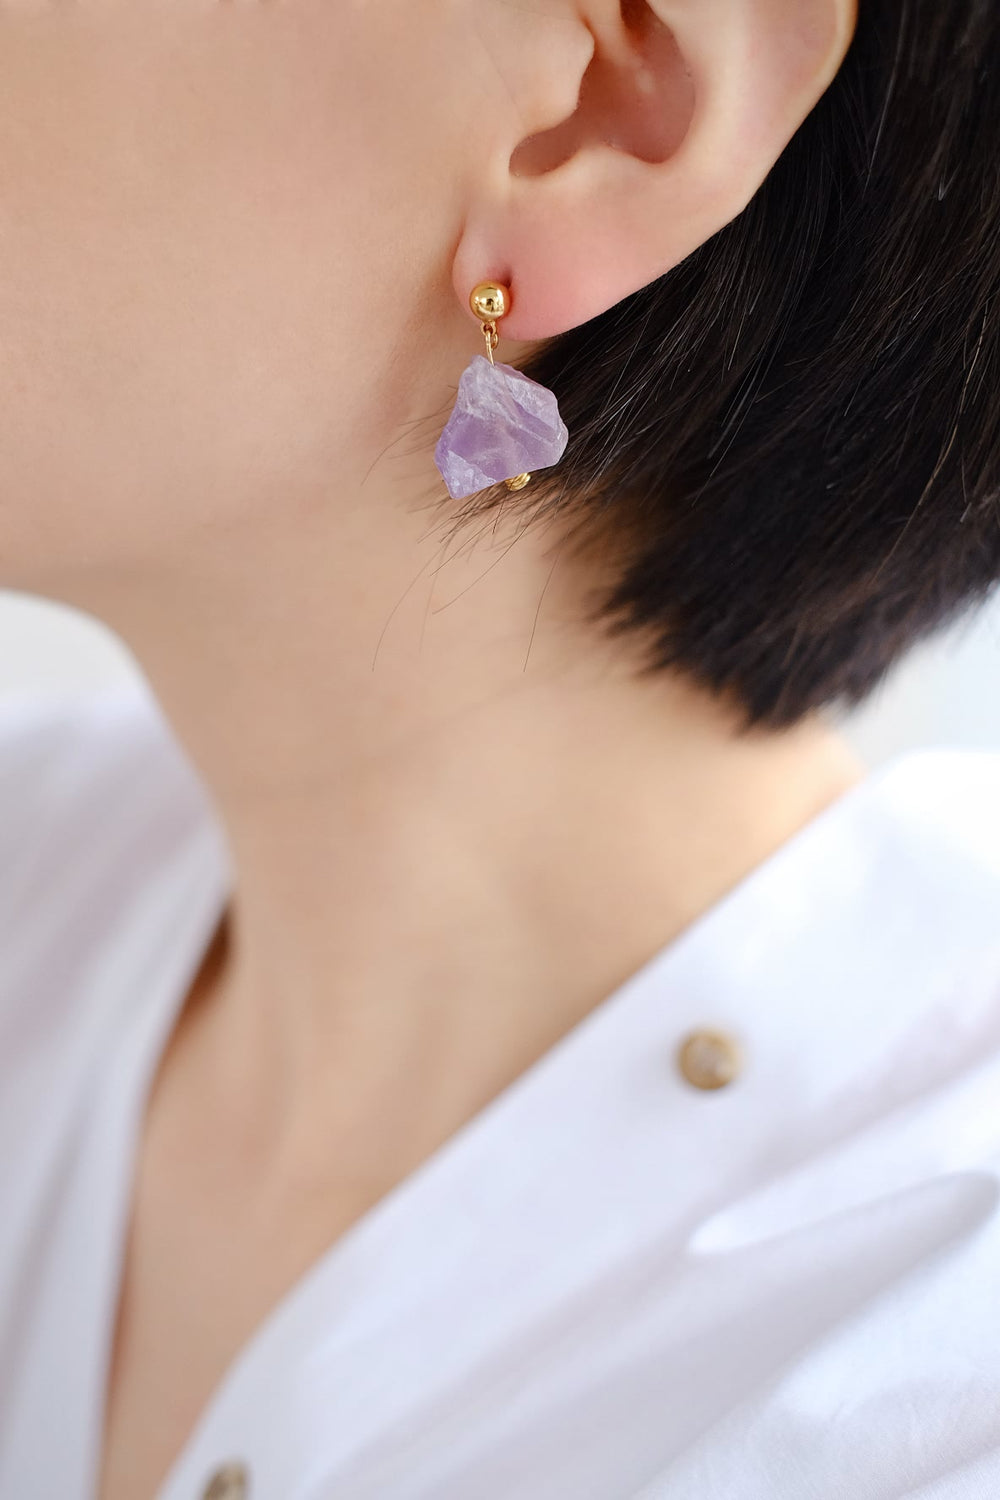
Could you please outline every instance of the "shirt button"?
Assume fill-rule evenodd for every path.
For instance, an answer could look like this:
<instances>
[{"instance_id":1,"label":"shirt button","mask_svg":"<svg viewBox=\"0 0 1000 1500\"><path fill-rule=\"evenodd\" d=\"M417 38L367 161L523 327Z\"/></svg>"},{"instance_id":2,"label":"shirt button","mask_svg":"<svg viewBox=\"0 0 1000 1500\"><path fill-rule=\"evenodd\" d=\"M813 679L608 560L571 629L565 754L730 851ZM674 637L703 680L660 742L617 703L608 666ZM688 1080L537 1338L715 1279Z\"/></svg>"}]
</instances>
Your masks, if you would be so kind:
<instances>
[{"instance_id":1,"label":"shirt button","mask_svg":"<svg viewBox=\"0 0 1000 1500\"><path fill-rule=\"evenodd\" d=\"M249 1493L249 1476L245 1465L239 1462L230 1462L217 1469L207 1483L202 1493L202 1500L245 1500Z\"/></svg>"},{"instance_id":2,"label":"shirt button","mask_svg":"<svg viewBox=\"0 0 1000 1500\"><path fill-rule=\"evenodd\" d=\"M738 1075L742 1066L740 1050L734 1038L723 1032L708 1028L700 1028L691 1032L681 1041L677 1053L677 1063L683 1077L692 1085L703 1090L717 1089L731 1083Z\"/></svg>"}]
</instances>

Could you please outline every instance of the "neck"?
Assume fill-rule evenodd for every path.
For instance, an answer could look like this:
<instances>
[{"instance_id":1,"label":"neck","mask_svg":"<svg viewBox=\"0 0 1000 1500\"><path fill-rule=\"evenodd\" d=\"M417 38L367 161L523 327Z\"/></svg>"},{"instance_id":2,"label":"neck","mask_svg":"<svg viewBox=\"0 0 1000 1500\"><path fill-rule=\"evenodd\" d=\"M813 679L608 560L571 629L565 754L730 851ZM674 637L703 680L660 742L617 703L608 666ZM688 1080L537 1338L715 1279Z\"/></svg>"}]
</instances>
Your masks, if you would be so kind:
<instances>
[{"instance_id":1,"label":"neck","mask_svg":"<svg viewBox=\"0 0 1000 1500\"><path fill-rule=\"evenodd\" d=\"M100 598L75 600L107 620L128 641L218 806L231 845L236 875L224 959L203 986L202 1023L213 1036L213 1088L218 1099L251 1099L262 1138L300 1152L316 1135L317 1111L347 1121L420 1083L429 1139L443 1138L865 771L837 734L816 719L787 732L740 736L728 712L676 676L640 679L620 647L580 623L580 587L550 539L491 525L473 549L464 541L445 550L422 516L405 515L362 489L349 507L302 506L281 521L187 547L182 561L161 557L155 574L104 581Z\"/></svg>"}]
</instances>

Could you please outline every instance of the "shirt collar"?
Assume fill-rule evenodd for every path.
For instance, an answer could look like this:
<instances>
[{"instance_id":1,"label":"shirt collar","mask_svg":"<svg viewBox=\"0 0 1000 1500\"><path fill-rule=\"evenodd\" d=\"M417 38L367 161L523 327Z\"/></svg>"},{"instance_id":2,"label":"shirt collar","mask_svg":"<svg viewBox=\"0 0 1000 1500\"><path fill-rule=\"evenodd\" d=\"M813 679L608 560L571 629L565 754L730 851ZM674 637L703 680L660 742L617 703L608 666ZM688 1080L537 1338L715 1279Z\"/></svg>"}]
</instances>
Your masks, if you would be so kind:
<instances>
[{"instance_id":1,"label":"shirt collar","mask_svg":"<svg viewBox=\"0 0 1000 1500\"><path fill-rule=\"evenodd\" d=\"M263 1487L282 1484L281 1433L314 1430L332 1471L423 1394L429 1374L420 1352L445 1315L454 1332L445 1350L436 1336L434 1379L457 1378L471 1357L536 1320L645 1245L731 1245L796 1212L794 1201L768 1205L766 1189L880 1113L899 1107L967 1060L1000 975L1000 945L995 914L1000 865L1000 758L978 751L918 750L899 755L846 791L633 975L339 1239L266 1320L230 1372L164 1493L164 1500L189 1493L199 1474L230 1447L246 1446L246 1410L264 1403L275 1419L248 1459ZM691 1088L676 1068L677 1045L690 1030L710 1025L738 1039L745 1063L734 1083L710 1093ZM394 1368L392 1391L369 1385L372 1369ZM330 1434L329 1402L337 1399L337 1437Z\"/></svg>"}]
</instances>

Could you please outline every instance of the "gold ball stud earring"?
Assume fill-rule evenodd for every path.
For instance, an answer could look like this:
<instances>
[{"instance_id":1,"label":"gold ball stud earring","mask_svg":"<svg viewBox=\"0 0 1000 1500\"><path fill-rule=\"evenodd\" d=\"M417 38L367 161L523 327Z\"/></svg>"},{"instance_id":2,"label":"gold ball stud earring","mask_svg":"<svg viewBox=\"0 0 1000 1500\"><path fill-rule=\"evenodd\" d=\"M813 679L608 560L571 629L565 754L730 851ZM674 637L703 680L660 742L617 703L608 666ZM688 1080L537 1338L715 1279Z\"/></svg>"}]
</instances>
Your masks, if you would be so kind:
<instances>
[{"instance_id":1,"label":"gold ball stud earring","mask_svg":"<svg viewBox=\"0 0 1000 1500\"><path fill-rule=\"evenodd\" d=\"M510 300L508 289L501 284L490 282L482 282L472 289L469 300L471 309L475 317L482 321L490 322L505 317L509 310Z\"/></svg>"}]
</instances>

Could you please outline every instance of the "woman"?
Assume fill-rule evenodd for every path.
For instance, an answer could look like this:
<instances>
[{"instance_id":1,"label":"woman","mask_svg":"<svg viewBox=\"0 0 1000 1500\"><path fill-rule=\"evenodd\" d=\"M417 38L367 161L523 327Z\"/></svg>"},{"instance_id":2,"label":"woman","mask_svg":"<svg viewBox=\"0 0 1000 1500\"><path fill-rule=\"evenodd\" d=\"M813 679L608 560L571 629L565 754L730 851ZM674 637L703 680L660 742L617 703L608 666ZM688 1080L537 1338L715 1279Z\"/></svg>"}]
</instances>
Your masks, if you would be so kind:
<instances>
[{"instance_id":1,"label":"woman","mask_svg":"<svg viewBox=\"0 0 1000 1500\"><path fill-rule=\"evenodd\" d=\"M2 581L99 616L131 646L151 689L7 704L0 741L0 1495L5 1500L500 1500L987 1496L1000 1492L1000 1210L1000 755L913 750L871 773L838 735L827 710L862 699L910 644L985 596L1000 574L1000 12L991 1L831 0L286 0L280 4L83 0L0 11ZM484 381L529 377L550 392L552 451L526 482L442 486L460 445L448 420L464 368L477 356ZM507 291L503 307L468 301L480 284Z\"/></svg>"}]
</instances>

